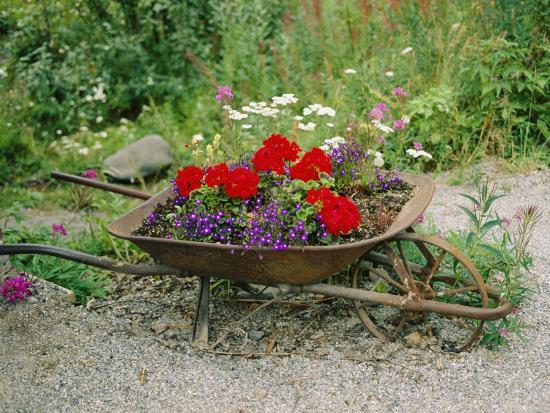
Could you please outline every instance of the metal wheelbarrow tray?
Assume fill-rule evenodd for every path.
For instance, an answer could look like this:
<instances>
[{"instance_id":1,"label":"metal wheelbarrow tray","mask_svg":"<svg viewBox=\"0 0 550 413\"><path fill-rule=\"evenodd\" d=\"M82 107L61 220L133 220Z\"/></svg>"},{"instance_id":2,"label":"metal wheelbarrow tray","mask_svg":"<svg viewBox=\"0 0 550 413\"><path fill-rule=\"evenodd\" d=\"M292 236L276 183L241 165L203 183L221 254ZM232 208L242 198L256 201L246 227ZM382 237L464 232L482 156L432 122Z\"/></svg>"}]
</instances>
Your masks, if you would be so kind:
<instances>
[{"instance_id":1,"label":"metal wheelbarrow tray","mask_svg":"<svg viewBox=\"0 0 550 413\"><path fill-rule=\"evenodd\" d=\"M501 318L511 311L511 303L501 298L498 290L486 285L470 260L449 243L436 237L416 234L411 227L428 206L435 192L435 184L429 176L403 173L402 180L416 187L414 195L404 206L388 230L380 236L362 241L331 246L310 246L290 247L286 250L276 251L269 248L252 248L246 251L243 246L166 239L132 235L132 231L150 214L158 203L164 203L171 195L170 187L154 196L139 191L57 172L51 174L55 178L147 200L143 204L111 223L108 228L110 235L130 241L158 261L161 265L129 264L56 247L30 244L0 245L0 255L21 254L43 254L56 256L117 272L141 275L161 275L200 276L200 282L193 334L193 338L204 344L208 342L208 314L210 277L215 277L278 286L285 292L308 292L351 299L363 324L377 337L383 340L393 339L404 326L406 321L416 318L426 319L426 314L433 313L460 319L480 320L470 327L472 331L456 349L465 349L475 343L482 331L484 321ZM393 334L387 334L369 315L365 302L371 305L386 305L402 311L403 315ZM351 288L318 282L350 266ZM467 293L476 296L479 304L472 306L453 302L452 297ZM385 292L378 292L368 285L373 278L381 280L389 287ZM454 274L443 271L443 261L449 257L453 259ZM422 259L409 259L402 245L414 246L412 254ZM499 302L498 308L489 308L489 298Z\"/></svg>"}]
</instances>

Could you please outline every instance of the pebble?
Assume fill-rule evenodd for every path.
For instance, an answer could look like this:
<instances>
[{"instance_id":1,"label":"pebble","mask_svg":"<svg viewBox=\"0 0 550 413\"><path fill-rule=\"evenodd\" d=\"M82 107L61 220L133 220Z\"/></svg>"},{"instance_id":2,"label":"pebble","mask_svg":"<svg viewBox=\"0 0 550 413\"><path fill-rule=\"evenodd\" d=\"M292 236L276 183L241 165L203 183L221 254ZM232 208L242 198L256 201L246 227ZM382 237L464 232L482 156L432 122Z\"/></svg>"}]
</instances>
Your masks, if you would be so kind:
<instances>
[{"instance_id":1,"label":"pebble","mask_svg":"<svg viewBox=\"0 0 550 413\"><path fill-rule=\"evenodd\" d=\"M258 341L262 339L265 335L265 331L259 330L250 330L248 333L249 340L250 339L254 341Z\"/></svg>"}]
</instances>

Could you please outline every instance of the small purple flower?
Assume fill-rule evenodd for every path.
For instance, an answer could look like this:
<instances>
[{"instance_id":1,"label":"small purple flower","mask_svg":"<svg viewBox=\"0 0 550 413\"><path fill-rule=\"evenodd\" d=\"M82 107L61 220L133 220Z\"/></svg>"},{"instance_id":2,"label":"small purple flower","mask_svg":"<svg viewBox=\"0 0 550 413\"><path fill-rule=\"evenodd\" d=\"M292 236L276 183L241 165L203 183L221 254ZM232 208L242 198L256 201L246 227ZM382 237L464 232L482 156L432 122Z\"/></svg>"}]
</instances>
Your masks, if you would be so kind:
<instances>
[{"instance_id":1,"label":"small purple flower","mask_svg":"<svg viewBox=\"0 0 550 413\"><path fill-rule=\"evenodd\" d=\"M81 174L82 177L94 180L97 180L98 176L97 171L93 169L88 169Z\"/></svg>"},{"instance_id":2,"label":"small purple flower","mask_svg":"<svg viewBox=\"0 0 550 413\"><path fill-rule=\"evenodd\" d=\"M398 130L398 129L403 130L405 129L405 123L400 119L396 119L398 120L395 120L392 126L393 129Z\"/></svg>"},{"instance_id":3,"label":"small purple flower","mask_svg":"<svg viewBox=\"0 0 550 413\"><path fill-rule=\"evenodd\" d=\"M405 97L408 95L406 91L401 87L395 87L392 91L392 95L397 97L401 96Z\"/></svg>"},{"instance_id":4,"label":"small purple flower","mask_svg":"<svg viewBox=\"0 0 550 413\"><path fill-rule=\"evenodd\" d=\"M4 281L0 286L0 292L4 298L11 302L22 301L32 293L29 289L33 282L28 281L25 273L21 273L18 277L7 277Z\"/></svg>"},{"instance_id":5,"label":"small purple flower","mask_svg":"<svg viewBox=\"0 0 550 413\"><path fill-rule=\"evenodd\" d=\"M54 236L57 234L60 234L66 237L67 233L66 229L63 224L58 224L54 223L51 227L51 235Z\"/></svg>"},{"instance_id":6,"label":"small purple flower","mask_svg":"<svg viewBox=\"0 0 550 413\"><path fill-rule=\"evenodd\" d=\"M216 100L221 102L222 101L231 102L233 99L233 94L232 89L228 86L218 86L217 91Z\"/></svg>"},{"instance_id":7,"label":"small purple flower","mask_svg":"<svg viewBox=\"0 0 550 413\"><path fill-rule=\"evenodd\" d=\"M423 144L420 142L415 141L414 143L413 141L413 148L418 151L421 150L423 150Z\"/></svg>"}]
</instances>

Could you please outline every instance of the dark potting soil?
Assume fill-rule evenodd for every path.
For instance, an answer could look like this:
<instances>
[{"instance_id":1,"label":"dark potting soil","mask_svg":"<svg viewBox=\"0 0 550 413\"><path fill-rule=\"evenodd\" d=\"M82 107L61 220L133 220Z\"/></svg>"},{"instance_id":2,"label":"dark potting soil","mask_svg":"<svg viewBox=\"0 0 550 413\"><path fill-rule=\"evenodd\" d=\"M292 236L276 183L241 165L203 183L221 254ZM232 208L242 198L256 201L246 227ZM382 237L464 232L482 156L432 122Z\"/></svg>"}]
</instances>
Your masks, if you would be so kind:
<instances>
[{"instance_id":1,"label":"dark potting soil","mask_svg":"<svg viewBox=\"0 0 550 413\"><path fill-rule=\"evenodd\" d=\"M381 235L390 227L403 207L413 196L416 188L404 182L393 185L391 190L383 192L371 192L359 187L352 187L343 194L350 198L357 206L362 216L359 228L340 238L340 243L347 243L360 241ZM163 238L172 233L173 227L173 221L167 216L177 212L173 199L169 198L164 204L157 204L153 211L157 217L154 223L149 222L146 217L132 233L134 235ZM324 245L320 243L312 243L310 238L308 245Z\"/></svg>"}]
</instances>

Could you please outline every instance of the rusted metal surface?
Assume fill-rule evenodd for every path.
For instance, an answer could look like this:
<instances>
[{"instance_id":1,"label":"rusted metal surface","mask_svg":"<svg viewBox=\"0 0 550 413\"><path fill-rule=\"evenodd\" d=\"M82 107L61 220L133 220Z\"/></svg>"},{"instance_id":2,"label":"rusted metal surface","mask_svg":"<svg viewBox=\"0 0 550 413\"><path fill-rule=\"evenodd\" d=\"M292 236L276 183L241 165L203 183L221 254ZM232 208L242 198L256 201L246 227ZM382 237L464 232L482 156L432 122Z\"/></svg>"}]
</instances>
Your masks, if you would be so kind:
<instances>
[{"instance_id":1,"label":"rusted metal surface","mask_svg":"<svg viewBox=\"0 0 550 413\"><path fill-rule=\"evenodd\" d=\"M152 195L148 193L123 186L111 184L104 182L64 173L62 172L55 171L51 173L51 177L60 180L91 187L98 189L144 200L151 199Z\"/></svg>"},{"instance_id":2,"label":"rusted metal surface","mask_svg":"<svg viewBox=\"0 0 550 413\"><path fill-rule=\"evenodd\" d=\"M269 248L255 248L245 251L244 247L236 245L232 246L200 242L163 239L132 235L131 233L153 210L158 203L164 203L171 194L170 189L165 190L132 211L113 222L107 229L112 235L130 241L159 261L171 267L188 269L193 275L210 276L245 281L268 285L283 284L299 285L310 284L331 276L356 260L371 248L383 240L390 239L412 225L428 206L432 198L435 188L434 182L428 176L402 173L403 179L408 183L417 187L415 195L409 200L387 232L381 236L363 241L332 246L291 247L283 251L275 251Z\"/></svg>"},{"instance_id":3,"label":"rusted metal surface","mask_svg":"<svg viewBox=\"0 0 550 413\"><path fill-rule=\"evenodd\" d=\"M37 244L0 244L0 256L7 255L33 254L46 255L57 257L115 272L142 276L169 275L190 276L189 272L185 270L172 268L164 265L130 264L118 261L105 257L100 257L73 250L53 246Z\"/></svg>"}]
</instances>

